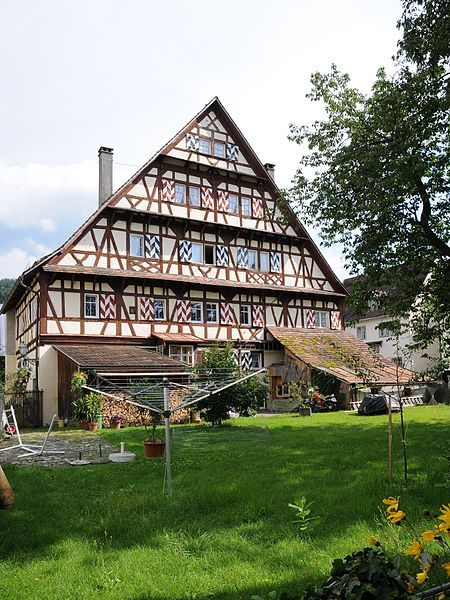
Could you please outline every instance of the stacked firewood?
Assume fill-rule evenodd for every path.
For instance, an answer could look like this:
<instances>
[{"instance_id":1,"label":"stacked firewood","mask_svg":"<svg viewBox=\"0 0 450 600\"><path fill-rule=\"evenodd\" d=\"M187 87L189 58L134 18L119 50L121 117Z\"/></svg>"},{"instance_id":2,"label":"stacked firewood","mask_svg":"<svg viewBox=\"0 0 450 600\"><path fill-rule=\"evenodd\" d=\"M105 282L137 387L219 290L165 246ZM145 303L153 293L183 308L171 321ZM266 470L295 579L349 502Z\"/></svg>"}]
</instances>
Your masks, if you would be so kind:
<instances>
[{"instance_id":1,"label":"stacked firewood","mask_svg":"<svg viewBox=\"0 0 450 600\"><path fill-rule=\"evenodd\" d=\"M102 423L104 427L110 427L113 420L119 420L122 426L142 426L150 423L152 412L133 405L121 400L108 397L104 397L103 414ZM171 415L170 422L176 424L190 422L190 408L184 408ZM171 408L181 403L186 394L186 390L171 390L169 393L169 404ZM116 393L117 398L127 398L126 394Z\"/></svg>"}]
</instances>

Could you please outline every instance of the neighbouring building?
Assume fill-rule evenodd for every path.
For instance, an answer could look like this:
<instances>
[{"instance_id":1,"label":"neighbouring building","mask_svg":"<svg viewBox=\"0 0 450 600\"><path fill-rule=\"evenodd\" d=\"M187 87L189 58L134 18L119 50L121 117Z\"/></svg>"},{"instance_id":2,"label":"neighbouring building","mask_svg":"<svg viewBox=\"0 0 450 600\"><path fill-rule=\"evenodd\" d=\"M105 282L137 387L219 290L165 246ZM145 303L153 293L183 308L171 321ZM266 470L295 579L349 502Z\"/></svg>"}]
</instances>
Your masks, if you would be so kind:
<instances>
[{"instance_id":1,"label":"neighbouring building","mask_svg":"<svg viewBox=\"0 0 450 600\"><path fill-rule=\"evenodd\" d=\"M374 361L365 344L343 331L344 288L295 214L280 199L272 164L263 165L217 97L204 108L126 183L112 194L112 149L103 147L99 150L100 180L98 209L59 249L35 263L18 280L2 308L7 317L6 366L8 373L17 368L20 352L32 360L34 386L43 390L45 421L55 412L64 417L70 413L68 386L74 368L146 372L151 370L176 369L177 361L192 363L199 359L202 351L214 342L232 342L243 369L267 367L270 378L270 408L284 408L289 394L287 383L294 378L308 379L312 370L321 370L341 381L343 393L349 386L365 382L368 377L380 383L393 383L395 366L387 361ZM401 371L406 382L410 373Z\"/></svg>"},{"instance_id":2,"label":"neighbouring building","mask_svg":"<svg viewBox=\"0 0 450 600\"><path fill-rule=\"evenodd\" d=\"M344 317L346 330L371 347L375 352L401 366L418 373L423 372L432 367L435 360L440 357L440 347L438 341L434 342L426 350L410 352L407 347L412 343L412 335L406 323L404 332L397 337L389 330L388 325L384 326L390 319L389 313L379 308L375 301L371 301L367 307L367 312L355 323L352 311L346 310ZM357 277L345 279L343 284L350 290Z\"/></svg>"}]
</instances>

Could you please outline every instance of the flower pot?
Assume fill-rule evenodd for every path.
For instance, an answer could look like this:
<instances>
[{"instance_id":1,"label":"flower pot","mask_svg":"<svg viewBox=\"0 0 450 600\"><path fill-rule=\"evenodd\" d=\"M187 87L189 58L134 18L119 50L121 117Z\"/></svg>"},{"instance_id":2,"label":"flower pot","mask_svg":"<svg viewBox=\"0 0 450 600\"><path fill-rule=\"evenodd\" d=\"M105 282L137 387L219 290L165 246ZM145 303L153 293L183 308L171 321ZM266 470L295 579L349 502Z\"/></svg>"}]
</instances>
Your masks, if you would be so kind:
<instances>
[{"instance_id":1,"label":"flower pot","mask_svg":"<svg viewBox=\"0 0 450 600\"><path fill-rule=\"evenodd\" d=\"M165 446L165 442L159 440L152 442L148 440L144 440L144 457L160 458L164 457Z\"/></svg>"},{"instance_id":2,"label":"flower pot","mask_svg":"<svg viewBox=\"0 0 450 600\"><path fill-rule=\"evenodd\" d=\"M89 431L96 432L99 428L99 424L96 422L89 422L88 427Z\"/></svg>"},{"instance_id":3,"label":"flower pot","mask_svg":"<svg viewBox=\"0 0 450 600\"><path fill-rule=\"evenodd\" d=\"M57 421L58 425L59 428L63 428L65 427L65 423L63 419L60 419Z\"/></svg>"},{"instance_id":4,"label":"flower pot","mask_svg":"<svg viewBox=\"0 0 450 600\"><path fill-rule=\"evenodd\" d=\"M311 408L309 407L299 407L298 412L300 417L301 416L311 416Z\"/></svg>"},{"instance_id":5,"label":"flower pot","mask_svg":"<svg viewBox=\"0 0 450 600\"><path fill-rule=\"evenodd\" d=\"M89 428L89 423L88 421L84 421L80 420L79 423L79 428L82 430L88 430Z\"/></svg>"}]
</instances>

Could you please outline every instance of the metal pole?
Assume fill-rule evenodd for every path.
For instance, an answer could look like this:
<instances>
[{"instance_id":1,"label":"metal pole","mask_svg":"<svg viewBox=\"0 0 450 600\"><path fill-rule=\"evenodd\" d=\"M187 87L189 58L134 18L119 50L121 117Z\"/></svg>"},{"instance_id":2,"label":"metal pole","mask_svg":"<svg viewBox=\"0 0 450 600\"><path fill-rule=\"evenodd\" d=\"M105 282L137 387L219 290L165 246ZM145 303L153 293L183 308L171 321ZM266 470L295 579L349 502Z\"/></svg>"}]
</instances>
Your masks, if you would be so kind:
<instances>
[{"instance_id":1,"label":"metal pole","mask_svg":"<svg viewBox=\"0 0 450 600\"><path fill-rule=\"evenodd\" d=\"M388 462L389 482L392 483L392 469L393 465L392 448L392 405L391 396L389 393L388 398Z\"/></svg>"},{"instance_id":2,"label":"metal pole","mask_svg":"<svg viewBox=\"0 0 450 600\"><path fill-rule=\"evenodd\" d=\"M172 495L172 480L171 465L170 442L170 419L169 396L169 381L167 377L163 377L164 399L164 408L165 430L165 445L166 467L167 494L170 496Z\"/></svg>"}]
</instances>

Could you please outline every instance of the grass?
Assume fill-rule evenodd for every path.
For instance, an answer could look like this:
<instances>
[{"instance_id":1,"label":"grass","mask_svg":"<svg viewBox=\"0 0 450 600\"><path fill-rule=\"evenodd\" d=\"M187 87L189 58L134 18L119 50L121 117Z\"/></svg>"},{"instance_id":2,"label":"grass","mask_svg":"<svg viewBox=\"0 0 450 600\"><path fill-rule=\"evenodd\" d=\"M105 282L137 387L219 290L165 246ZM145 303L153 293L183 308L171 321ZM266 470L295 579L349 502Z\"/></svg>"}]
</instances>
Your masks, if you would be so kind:
<instances>
[{"instance_id":1,"label":"grass","mask_svg":"<svg viewBox=\"0 0 450 600\"><path fill-rule=\"evenodd\" d=\"M134 463L45 470L36 468L5 466L5 471L15 491L17 504L13 511L0 511L0 598L23 599L98 598L138 600L250 599L252 595L280 588L295 594L309 583L322 581L327 576L333 559L367 545L367 535L377 534L386 539L388 547L395 551L403 530L385 526L378 511L383 497L400 494L409 520L425 527L424 507L437 509L443 502L450 502L450 491L445 484L447 467L443 449L448 438L450 406L406 408L410 478L408 488L401 487L401 467L399 417L394 416L395 484L387 483L387 442L386 417L362 418L350 413L318 414L306 419L292 415L268 418L242 419L228 429L191 432L193 427L177 426L173 454L174 497L168 499L163 493L164 461L142 458L143 429L105 430L100 434L115 444L125 440L127 449L139 455ZM291 522L295 516L287 504L303 495L313 503L312 511L321 517L310 534L300 534Z\"/></svg>"}]
</instances>

